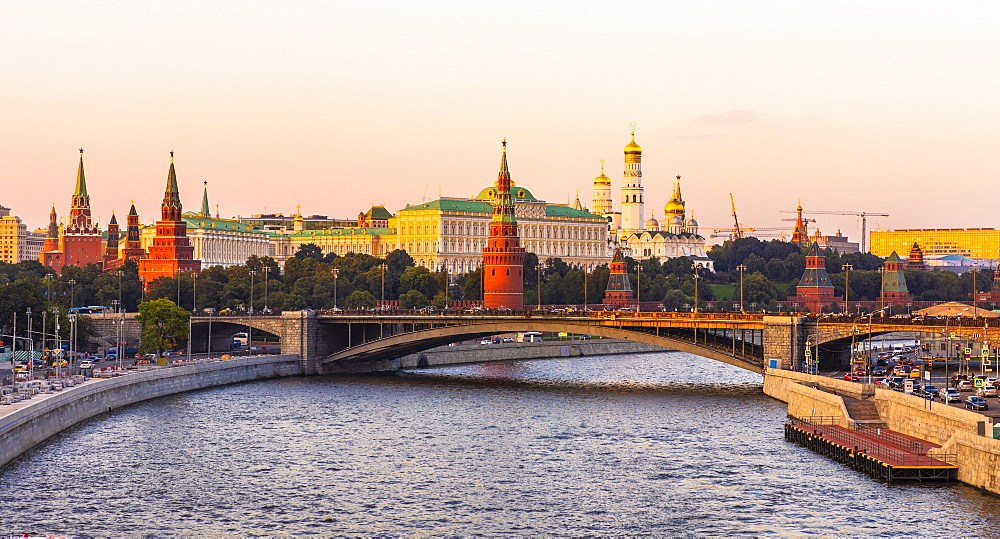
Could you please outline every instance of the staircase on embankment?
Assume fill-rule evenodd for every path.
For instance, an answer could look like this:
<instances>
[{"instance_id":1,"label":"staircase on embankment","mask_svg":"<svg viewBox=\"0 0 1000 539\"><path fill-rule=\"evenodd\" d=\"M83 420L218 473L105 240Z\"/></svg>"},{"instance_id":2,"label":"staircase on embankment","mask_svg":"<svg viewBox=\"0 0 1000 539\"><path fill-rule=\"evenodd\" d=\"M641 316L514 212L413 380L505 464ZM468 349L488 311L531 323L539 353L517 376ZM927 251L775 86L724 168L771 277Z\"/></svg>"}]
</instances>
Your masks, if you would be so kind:
<instances>
[{"instance_id":1,"label":"staircase on embankment","mask_svg":"<svg viewBox=\"0 0 1000 539\"><path fill-rule=\"evenodd\" d=\"M847 396L841 395L848 420L858 428L864 428L887 429L888 425L881 417L874 401L866 399L860 399Z\"/></svg>"}]
</instances>

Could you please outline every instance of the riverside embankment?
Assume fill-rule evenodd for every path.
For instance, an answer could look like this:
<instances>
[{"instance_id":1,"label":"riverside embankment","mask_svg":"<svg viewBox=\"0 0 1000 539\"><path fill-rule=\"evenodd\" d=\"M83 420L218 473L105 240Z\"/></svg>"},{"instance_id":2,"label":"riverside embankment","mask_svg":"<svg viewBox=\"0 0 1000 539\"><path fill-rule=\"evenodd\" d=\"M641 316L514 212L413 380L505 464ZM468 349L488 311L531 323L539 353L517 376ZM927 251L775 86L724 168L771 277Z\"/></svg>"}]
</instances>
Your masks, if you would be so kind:
<instances>
[{"instance_id":1,"label":"riverside embankment","mask_svg":"<svg viewBox=\"0 0 1000 539\"><path fill-rule=\"evenodd\" d=\"M5 465L43 441L62 431L94 416L134 403L167 395L211 387L255 380L300 375L301 367L298 355L280 355L276 356L255 356L226 360L215 360L133 373L117 377L90 381L85 384L55 394L38 396L0 417L0 466Z\"/></svg>"},{"instance_id":2,"label":"riverside embankment","mask_svg":"<svg viewBox=\"0 0 1000 539\"><path fill-rule=\"evenodd\" d=\"M879 387L871 384L861 384L828 377L775 369L766 369L764 379L764 393L787 404L789 416L801 419L812 417L833 418L833 423L846 427L868 424L872 426L879 426L940 445L940 448L927 454L952 455L958 467L957 480L1000 495L1000 440L993 439L993 424L998 419L980 413Z\"/></svg>"}]
</instances>

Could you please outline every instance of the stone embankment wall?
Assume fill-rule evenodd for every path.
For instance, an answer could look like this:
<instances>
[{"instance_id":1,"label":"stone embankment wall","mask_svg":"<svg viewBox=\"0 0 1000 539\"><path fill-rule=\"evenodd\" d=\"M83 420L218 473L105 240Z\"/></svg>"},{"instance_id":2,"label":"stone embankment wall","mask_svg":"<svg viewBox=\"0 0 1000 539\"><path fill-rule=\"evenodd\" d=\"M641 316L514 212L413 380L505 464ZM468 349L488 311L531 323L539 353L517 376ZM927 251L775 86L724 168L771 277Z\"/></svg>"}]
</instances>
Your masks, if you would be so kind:
<instances>
[{"instance_id":1,"label":"stone embankment wall","mask_svg":"<svg viewBox=\"0 0 1000 539\"><path fill-rule=\"evenodd\" d=\"M5 465L50 437L82 421L108 411L142 401L176 393L247 381L297 375L302 372L298 355L276 356L262 356L201 363L134 373L118 377L94 381L81 386L70 388L0 417L0 466Z\"/></svg>"},{"instance_id":2,"label":"stone embankment wall","mask_svg":"<svg viewBox=\"0 0 1000 539\"><path fill-rule=\"evenodd\" d=\"M782 370L766 369L764 381L764 393L788 404L789 416L803 418L811 415L838 416L838 423L846 426L846 410L839 395L870 399L876 404L881 418L892 430L942 445L941 449L930 452L931 455L956 455L958 467L958 480L1000 495L1000 440L992 439L994 418L969 410L886 389L832 378Z\"/></svg>"},{"instance_id":3,"label":"stone embankment wall","mask_svg":"<svg viewBox=\"0 0 1000 539\"><path fill-rule=\"evenodd\" d=\"M554 341L491 344L487 345L475 344L444 346L418 353L405 356L401 359L400 368L415 368L419 366L435 366L510 360L533 359L655 352L668 351L664 348L630 341L614 339L594 339L588 340Z\"/></svg>"}]
</instances>

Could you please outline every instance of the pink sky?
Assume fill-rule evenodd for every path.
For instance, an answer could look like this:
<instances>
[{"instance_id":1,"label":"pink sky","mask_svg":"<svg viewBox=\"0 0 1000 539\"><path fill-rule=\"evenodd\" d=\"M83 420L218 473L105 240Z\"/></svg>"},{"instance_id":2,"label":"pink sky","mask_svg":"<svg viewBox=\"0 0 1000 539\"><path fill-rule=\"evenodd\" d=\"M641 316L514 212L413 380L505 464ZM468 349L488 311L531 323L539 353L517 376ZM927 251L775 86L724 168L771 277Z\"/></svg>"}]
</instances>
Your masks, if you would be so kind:
<instances>
[{"instance_id":1,"label":"pink sky","mask_svg":"<svg viewBox=\"0 0 1000 539\"><path fill-rule=\"evenodd\" d=\"M1000 10L995 2L556 2L222 2L190 1L7 2L0 6L0 41L4 70L0 93L0 201L33 228L46 225L50 203L66 216L74 183L78 148L85 147L88 187L103 228L113 210L123 215L134 198L144 223L158 216L170 150L174 150L184 208L197 210L203 179L224 217L276 211L351 217L375 202L394 210L439 196L471 196L495 180L502 138L506 137L513 180L548 201L565 202L577 191L589 207L593 179L605 158L617 199L629 122L637 122L637 142L642 145L647 208L661 217L675 175L682 174L684 197L704 228L730 225L729 192L733 192L744 226L782 226L780 209L793 209L800 198L807 209L887 211L891 218L871 220L869 227L996 227L999 38L995 26ZM822 230L859 236L857 219L818 216Z\"/></svg>"}]
</instances>

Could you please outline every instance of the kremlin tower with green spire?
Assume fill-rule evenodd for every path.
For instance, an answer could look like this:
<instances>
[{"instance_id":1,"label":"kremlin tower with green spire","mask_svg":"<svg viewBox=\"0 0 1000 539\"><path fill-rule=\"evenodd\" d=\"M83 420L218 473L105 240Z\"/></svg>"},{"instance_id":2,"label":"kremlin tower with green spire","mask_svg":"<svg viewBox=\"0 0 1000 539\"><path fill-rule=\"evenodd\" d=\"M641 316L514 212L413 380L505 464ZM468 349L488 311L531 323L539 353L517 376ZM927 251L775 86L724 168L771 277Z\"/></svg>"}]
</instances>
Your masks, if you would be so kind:
<instances>
[{"instance_id":1,"label":"kremlin tower with green spire","mask_svg":"<svg viewBox=\"0 0 1000 539\"><path fill-rule=\"evenodd\" d=\"M172 151L164 197L161 206L161 218L156 224L156 234L147 251L147 257L139 261L139 275L147 290L153 281L160 277L175 277L179 272L199 271L202 262L193 258L194 247L190 245L190 241L187 236L186 223L182 218L182 210Z\"/></svg>"},{"instance_id":2,"label":"kremlin tower with green spire","mask_svg":"<svg viewBox=\"0 0 1000 539\"><path fill-rule=\"evenodd\" d=\"M57 274L61 274L62 268L68 265L83 266L89 263L103 265L104 243L101 232L92 218L89 195L87 191L83 160L83 151L81 147L75 190L71 200L71 208L68 222L61 232L55 220L55 212L53 207L47 238L40 254L40 263L50 267ZM53 250L52 240L57 243Z\"/></svg>"},{"instance_id":3,"label":"kremlin tower with green spire","mask_svg":"<svg viewBox=\"0 0 1000 539\"><path fill-rule=\"evenodd\" d=\"M526 250L521 246L511 193L511 180L506 157L506 140L504 140L502 158L496 186L487 247L483 250L484 290L483 306L488 309L505 308L519 310L523 308L523 266Z\"/></svg>"}]
</instances>

